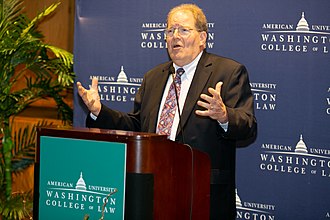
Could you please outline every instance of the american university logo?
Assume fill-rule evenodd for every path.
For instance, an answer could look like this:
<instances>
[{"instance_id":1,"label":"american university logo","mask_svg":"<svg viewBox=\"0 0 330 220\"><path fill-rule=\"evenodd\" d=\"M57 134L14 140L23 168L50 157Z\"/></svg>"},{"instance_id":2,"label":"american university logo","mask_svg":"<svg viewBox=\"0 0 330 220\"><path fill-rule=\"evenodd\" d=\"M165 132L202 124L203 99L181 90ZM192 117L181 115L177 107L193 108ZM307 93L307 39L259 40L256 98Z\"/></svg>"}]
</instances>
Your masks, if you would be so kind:
<instances>
[{"instance_id":1,"label":"american university logo","mask_svg":"<svg viewBox=\"0 0 330 220\"><path fill-rule=\"evenodd\" d=\"M296 24L278 23L266 23L262 24L261 43L260 48L262 51L277 52L307 53L309 52L313 53L328 54L330 45L330 25L310 24L307 19L305 12L302 12L300 18Z\"/></svg>"},{"instance_id":2,"label":"american university logo","mask_svg":"<svg viewBox=\"0 0 330 220\"><path fill-rule=\"evenodd\" d=\"M242 201L238 193L238 191L236 188L236 204L237 214L236 219L241 219L245 220L256 219L274 220L275 218L275 213L274 215L275 209L275 205L269 204L260 203L256 202Z\"/></svg>"},{"instance_id":3,"label":"american university logo","mask_svg":"<svg viewBox=\"0 0 330 220\"><path fill-rule=\"evenodd\" d=\"M136 93L141 85L143 78L129 78L125 72L124 66L121 66L118 74L113 76L114 75L90 75L89 77L91 81L94 77L98 79L98 89L101 101L105 101L114 102L124 103L133 101Z\"/></svg>"},{"instance_id":4,"label":"american university logo","mask_svg":"<svg viewBox=\"0 0 330 220\"><path fill-rule=\"evenodd\" d=\"M267 172L274 172L280 174L296 175L317 176L324 178L330 178L330 149L315 147L308 147L304 141L302 133L299 139L295 146L280 144L265 143L261 145L260 162L260 170Z\"/></svg>"},{"instance_id":5,"label":"american university logo","mask_svg":"<svg viewBox=\"0 0 330 220\"><path fill-rule=\"evenodd\" d=\"M83 210L87 212L91 211L102 212L112 214L116 213L116 197L114 193L118 190L113 187L105 186L87 185L83 177L82 171L76 183L68 181L68 182L61 181L55 180L48 180L46 188L46 196L45 205L49 207L61 209ZM102 211L102 209L104 204L106 205Z\"/></svg>"}]
</instances>

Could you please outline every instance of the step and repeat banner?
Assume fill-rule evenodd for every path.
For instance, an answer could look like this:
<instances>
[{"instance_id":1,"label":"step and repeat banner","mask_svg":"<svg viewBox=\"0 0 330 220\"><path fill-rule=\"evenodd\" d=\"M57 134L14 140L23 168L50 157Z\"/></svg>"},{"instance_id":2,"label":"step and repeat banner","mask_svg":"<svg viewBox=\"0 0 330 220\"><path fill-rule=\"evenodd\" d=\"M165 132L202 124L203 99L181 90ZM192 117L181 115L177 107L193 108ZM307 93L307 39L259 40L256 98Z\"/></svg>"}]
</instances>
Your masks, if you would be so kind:
<instances>
[{"instance_id":1,"label":"step and repeat banner","mask_svg":"<svg viewBox=\"0 0 330 220\"><path fill-rule=\"evenodd\" d=\"M298 219L302 220L319 219L330 219L330 40L330 0L307 0L303 1L293 0L279 1L247 0L204 0L191 2L200 5L207 17L209 30L207 48L209 52L232 58L246 65L255 99L255 109L258 122L258 136L255 142L248 147L237 149L237 219ZM112 108L128 112L133 108L132 102L146 72L154 66L169 60L163 32L166 25L166 17L169 10L184 1L139 0L141 1L76 0L74 66L77 78L86 87L90 86L92 77L99 78L99 91L103 103ZM77 94L74 96L74 127L84 127L87 111Z\"/></svg>"}]
</instances>

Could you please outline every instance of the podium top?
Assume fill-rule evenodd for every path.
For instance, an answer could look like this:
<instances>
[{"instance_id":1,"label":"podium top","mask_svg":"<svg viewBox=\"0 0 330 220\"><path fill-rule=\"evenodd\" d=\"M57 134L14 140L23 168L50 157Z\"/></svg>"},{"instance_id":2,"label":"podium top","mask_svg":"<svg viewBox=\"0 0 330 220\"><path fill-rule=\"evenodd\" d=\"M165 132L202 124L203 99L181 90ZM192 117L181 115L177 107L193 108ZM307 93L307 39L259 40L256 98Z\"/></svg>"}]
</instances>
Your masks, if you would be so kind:
<instances>
[{"instance_id":1,"label":"podium top","mask_svg":"<svg viewBox=\"0 0 330 220\"><path fill-rule=\"evenodd\" d=\"M86 139L90 139L103 140L108 141L110 136L119 140L123 139L128 140L140 140L144 139L153 140L168 141L173 142L170 140L168 140L166 135L159 135L155 133L138 132L118 130L112 130L93 128L76 128L66 127L50 126L45 127L40 127L37 129L38 135L45 136L52 136L72 138Z\"/></svg>"}]
</instances>

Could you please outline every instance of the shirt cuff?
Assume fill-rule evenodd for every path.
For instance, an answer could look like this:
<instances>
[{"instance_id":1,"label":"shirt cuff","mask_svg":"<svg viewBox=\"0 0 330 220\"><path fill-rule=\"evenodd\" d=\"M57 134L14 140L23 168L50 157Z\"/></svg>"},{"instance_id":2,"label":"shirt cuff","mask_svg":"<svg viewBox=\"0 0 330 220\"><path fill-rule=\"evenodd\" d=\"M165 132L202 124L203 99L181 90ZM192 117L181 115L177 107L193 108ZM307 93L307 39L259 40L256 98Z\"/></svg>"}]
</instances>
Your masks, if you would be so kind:
<instances>
[{"instance_id":1,"label":"shirt cuff","mask_svg":"<svg viewBox=\"0 0 330 220\"><path fill-rule=\"evenodd\" d=\"M97 120L97 116L96 116L92 113L90 113L90 117L95 121Z\"/></svg>"},{"instance_id":2,"label":"shirt cuff","mask_svg":"<svg viewBox=\"0 0 330 220\"><path fill-rule=\"evenodd\" d=\"M227 132L229 123L230 122L222 123L218 121L219 125L222 127L225 132Z\"/></svg>"}]
</instances>

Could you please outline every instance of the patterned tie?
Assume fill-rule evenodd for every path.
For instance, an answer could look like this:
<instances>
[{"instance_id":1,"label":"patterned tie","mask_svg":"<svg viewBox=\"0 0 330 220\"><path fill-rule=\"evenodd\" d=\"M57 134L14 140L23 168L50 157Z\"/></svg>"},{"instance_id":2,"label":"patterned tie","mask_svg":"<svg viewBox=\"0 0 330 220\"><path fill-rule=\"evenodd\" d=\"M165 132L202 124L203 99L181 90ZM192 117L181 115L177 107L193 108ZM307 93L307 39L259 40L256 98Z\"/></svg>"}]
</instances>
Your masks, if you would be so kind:
<instances>
[{"instance_id":1,"label":"patterned tie","mask_svg":"<svg viewBox=\"0 0 330 220\"><path fill-rule=\"evenodd\" d=\"M181 76L184 72L184 68L179 68L176 73L174 80L175 81L171 85L162 110L156 132L158 134L166 135L170 135L173 122L177 107L177 100L179 100L179 98L181 87ZM176 99L175 87L176 86L177 91L177 95L178 97Z\"/></svg>"}]
</instances>

